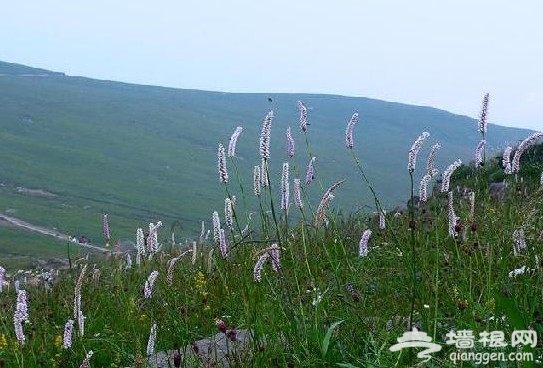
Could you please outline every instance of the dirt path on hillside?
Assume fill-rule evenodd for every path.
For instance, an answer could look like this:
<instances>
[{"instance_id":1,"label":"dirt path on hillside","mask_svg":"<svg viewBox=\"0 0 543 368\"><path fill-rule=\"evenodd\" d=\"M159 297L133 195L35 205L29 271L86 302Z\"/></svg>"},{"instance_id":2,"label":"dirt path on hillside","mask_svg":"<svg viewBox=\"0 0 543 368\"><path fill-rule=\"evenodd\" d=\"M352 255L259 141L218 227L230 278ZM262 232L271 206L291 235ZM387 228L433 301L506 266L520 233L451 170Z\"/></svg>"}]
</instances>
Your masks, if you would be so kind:
<instances>
[{"instance_id":1,"label":"dirt path on hillside","mask_svg":"<svg viewBox=\"0 0 543 368\"><path fill-rule=\"evenodd\" d=\"M78 243L73 242L69 235L58 232L58 231L35 225L29 223L25 221L0 213L0 221L6 222L15 227L29 231L36 232L45 235L54 237L58 239L71 242L85 248L96 250L102 252L109 252L109 250L99 246L90 244Z\"/></svg>"}]
</instances>

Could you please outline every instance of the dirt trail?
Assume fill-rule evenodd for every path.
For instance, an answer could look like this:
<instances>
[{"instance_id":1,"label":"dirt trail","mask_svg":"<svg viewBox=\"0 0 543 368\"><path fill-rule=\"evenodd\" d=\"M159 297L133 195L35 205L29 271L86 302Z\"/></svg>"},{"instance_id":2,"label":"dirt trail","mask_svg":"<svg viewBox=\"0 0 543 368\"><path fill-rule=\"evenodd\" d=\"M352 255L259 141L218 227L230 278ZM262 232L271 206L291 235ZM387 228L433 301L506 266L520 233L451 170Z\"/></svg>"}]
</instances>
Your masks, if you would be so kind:
<instances>
[{"instance_id":1,"label":"dirt trail","mask_svg":"<svg viewBox=\"0 0 543 368\"><path fill-rule=\"evenodd\" d=\"M69 235L58 232L58 231L35 225L29 223L25 221L0 213L0 221L4 221L14 226L25 230L30 231L36 232L41 234L54 237L61 240L68 241L73 243ZM74 243L80 246L102 252L109 252L110 250L104 248L96 245L80 243Z\"/></svg>"}]
</instances>

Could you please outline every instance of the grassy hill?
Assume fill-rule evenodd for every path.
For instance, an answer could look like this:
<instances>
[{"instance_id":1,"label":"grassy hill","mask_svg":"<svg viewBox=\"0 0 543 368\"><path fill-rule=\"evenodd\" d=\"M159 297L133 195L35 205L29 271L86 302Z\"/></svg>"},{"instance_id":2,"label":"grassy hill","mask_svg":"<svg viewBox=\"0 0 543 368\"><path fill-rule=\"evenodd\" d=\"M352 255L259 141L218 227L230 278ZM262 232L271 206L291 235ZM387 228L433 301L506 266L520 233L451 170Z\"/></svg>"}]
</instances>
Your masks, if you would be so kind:
<instances>
[{"instance_id":1,"label":"grassy hill","mask_svg":"<svg viewBox=\"0 0 543 368\"><path fill-rule=\"evenodd\" d=\"M373 211L372 201L344 144L345 125L354 111L360 112L360 122L355 129L355 150L384 204L389 208L405 202L408 196L407 151L416 137L424 130L431 132L430 143L440 141L443 147L438 156L437 165L441 170L456 158L469 161L480 138L475 120L436 109L352 97L306 94L236 94L135 85L77 77L6 63L0 63L0 211L28 221L74 235L85 234L95 241L101 241L101 214L109 213L113 239L134 239L134 229L162 219L167 230L178 224L176 231L188 236L198 235L201 220L210 223L211 211L223 209L224 191L217 185L216 152L219 141L226 143L237 125L245 128L238 142L238 168L250 211L256 204L252 199L252 166L259 164L258 138L264 116L271 108L276 112L271 134L272 152L271 180L276 186L278 201L281 163L287 160L285 134L286 126L292 126L298 152L291 163L302 177L309 158L306 147L316 156L317 182L308 193L315 207L325 188L336 180L347 178L346 183L336 193L334 207L349 212L360 210ZM488 132L489 148L495 150L527 136L530 131L491 125ZM308 147L298 125L297 100L302 100L309 108ZM25 189L41 189L46 195L31 193ZM233 194L243 197L237 186L232 186ZM420 155L426 154L431 144L427 144ZM478 109L479 101L474 101L474 112Z\"/></svg>"}]
</instances>

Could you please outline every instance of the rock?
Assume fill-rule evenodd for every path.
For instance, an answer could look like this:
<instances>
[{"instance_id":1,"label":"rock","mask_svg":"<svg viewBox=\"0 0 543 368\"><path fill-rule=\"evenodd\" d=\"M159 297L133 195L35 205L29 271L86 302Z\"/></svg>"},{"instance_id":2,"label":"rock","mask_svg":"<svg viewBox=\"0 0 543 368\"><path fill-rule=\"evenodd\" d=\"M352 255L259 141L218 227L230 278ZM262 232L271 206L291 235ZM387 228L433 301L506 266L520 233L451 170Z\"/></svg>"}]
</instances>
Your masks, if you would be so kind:
<instances>
[{"instance_id":1,"label":"rock","mask_svg":"<svg viewBox=\"0 0 543 368\"><path fill-rule=\"evenodd\" d=\"M504 200L506 192L506 190L508 186L506 182L500 182L496 183L490 183L489 186L489 191L490 195L493 200L500 201Z\"/></svg>"},{"instance_id":2,"label":"rock","mask_svg":"<svg viewBox=\"0 0 543 368\"><path fill-rule=\"evenodd\" d=\"M182 357L181 367L185 367L226 368L244 366L252 359L254 343L253 345L254 331L247 329L240 329L238 330L228 330L224 333L220 332L209 338L203 339L196 341L179 351L175 350L171 350L166 352L159 352L153 356L148 358L145 367L148 368L168 368L173 367L173 357L175 353L180 353ZM265 338L262 342L265 346Z\"/></svg>"}]
</instances>

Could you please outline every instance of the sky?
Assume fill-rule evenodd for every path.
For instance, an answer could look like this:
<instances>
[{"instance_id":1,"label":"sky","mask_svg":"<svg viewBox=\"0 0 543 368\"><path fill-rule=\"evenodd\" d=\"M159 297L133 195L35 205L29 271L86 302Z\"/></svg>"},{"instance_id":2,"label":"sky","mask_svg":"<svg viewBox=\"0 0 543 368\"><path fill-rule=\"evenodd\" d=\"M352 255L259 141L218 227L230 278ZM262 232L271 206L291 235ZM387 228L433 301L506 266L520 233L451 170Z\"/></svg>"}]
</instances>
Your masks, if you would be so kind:
<instances>
[{"instance_id":1,"label":"sky","mask_svg":"<svg viewBox=\"0 0 543 368\"><path fill-rule=\"evenodd\" d=\"M4 1L0 14L0 60L44 68L72 75L150 85L232 92L290 92L335 94L367 97L410 104L430 106L477 118L484 93L490 93L489 123L543 130L543 0L327 0L152 0L104 0L82 1L54 0Z\"/></svg>"}]
</instances>

